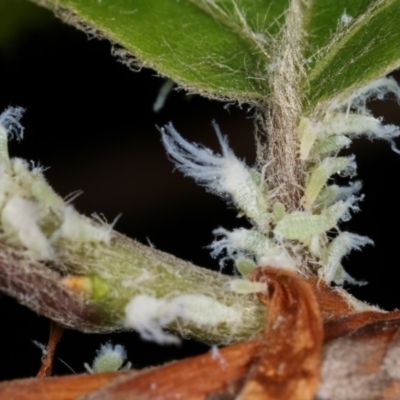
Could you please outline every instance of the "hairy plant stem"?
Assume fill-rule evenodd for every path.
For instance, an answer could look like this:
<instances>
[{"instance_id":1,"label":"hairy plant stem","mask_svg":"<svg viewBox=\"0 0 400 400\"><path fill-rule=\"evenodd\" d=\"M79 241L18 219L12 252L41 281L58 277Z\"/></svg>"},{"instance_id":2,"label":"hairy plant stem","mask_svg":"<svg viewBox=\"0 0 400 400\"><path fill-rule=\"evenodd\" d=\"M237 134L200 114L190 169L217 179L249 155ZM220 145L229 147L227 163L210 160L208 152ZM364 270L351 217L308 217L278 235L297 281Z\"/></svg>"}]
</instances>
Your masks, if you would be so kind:
<instances>
[{"instance_id":1,"label":"hairy plant stem","mask_svg":"<svg viewBox=\"0 0 400 400\"><path fill-rule=\"evenodd\" d=\"M177 320L175 324L168 327L185 337L192 337L208 343L234 343L255 337L262 331L266 317L264 308L253 295L244 296L222 290L231 277L201 268L170 255L148 247L117 233L113 233L110 246L102 246L88 244L78 245L60 241L56 248L58 256L56 260L49 262L43 262L35 260L23 251L19 251L3 244L0 248L0 285L1 291L15 298L21 303L66 327L77 329L81 331L101 333L126 329L124 322L125 307L131 298L138 295L146 295L167 300L183 294L203 295L213 300L217 306L229 307L238 317L236 326L230 326L223 319L214 326L199 326L195 324L180 324Z\"/></svg>"},{"instance_id":2,"label":"hairy plant stem","mask_svg":"<svg viewBox=\"0 0 400 400\"><path fill-rule=\"evenodd\" d=\"M260 128L266 132L267 140L267 146L258 150L258 159L266 169L266 178L270 190L274 191L276 200L284 204L287 211L291 212L299 209L304 187L304 164L299 157L299 144L298 125L302 110L301 84L305 77L302 50L303 34L302 19L307 5L300 0L290 1L290 6L287 12L285 24L282 28L279 38L273 45L273 61L270 66L269 83L271 96L268 100L268 106L262 106L262 114Z\"/></svg>"},{"instance_id":3,"label":"hairy plant stem","mask_svg":"<svg viewBox=\"0 0 400 400\"><path fill-rule=\"evenodd\" d=\"M267 133L267 144L266 148L258 152L260 159L265 160L266 178L269 190L273 191L275 200L281 202L285 207L288 212L297 211L300 207L300 202L303 195L304 181L304 163L299 159L298 154L299 143L297 137L297 126L284 120L285 110L278 104L268 107L262 115L265 122L262 125ZM263 157L263 153L268 155Z\"/></svg>"}]
</instances>

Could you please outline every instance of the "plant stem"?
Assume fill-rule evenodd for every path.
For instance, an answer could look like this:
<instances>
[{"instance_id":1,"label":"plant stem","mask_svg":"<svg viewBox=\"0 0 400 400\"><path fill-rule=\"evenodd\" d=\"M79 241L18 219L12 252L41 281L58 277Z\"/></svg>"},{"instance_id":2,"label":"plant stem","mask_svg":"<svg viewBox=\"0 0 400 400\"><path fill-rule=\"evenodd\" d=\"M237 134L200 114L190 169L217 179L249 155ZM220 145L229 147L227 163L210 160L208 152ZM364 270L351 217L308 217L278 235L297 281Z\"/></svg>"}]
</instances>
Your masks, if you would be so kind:
<instances>
[{"instance_id":1,"label":"plant stem","mask_svg":"<svg viewBox=\"0 0 400 400\"><path fill-rule=\"evenodd\" d=\"M171 325L170 328L185 337L192 337L205 342L214 343L231 343L249 339L259 335L265 323L265 309L258 301L254 295L239 295L223 289L231 278L221 274L201 268L170 255L143 245L114 232L109 246L88 244L79 246L63 241L56 245L57 260L49 262L36 261L22 252L13 250L3 244L0 248L0 284L1 290L40 314L48 317L66 327L77 329L81 331L102 333L124 329L124 317L126 304L135 296L144 294L160 299L170 299L183 294L204 295L215 301L215 305L226 307L238 316L236 326L231 326L222 318L216 325L202 326L192 323ZM214 310L210 309L208 312L211 318Z\"/></svg>"},{"instance_id":2,"label":"plant stem","mask_svg":"<svg viewBox=\"0 0 400 400\"><path fill-rule=\"evenodd\" d=\"M268 142L267 150L262 148L258 150L259 162L266 166L266 175L269 189L275 191L275 199L284 204L287 211L291 212L299 209L304 187L304 166L299 157L299 144L298 125L302 110L301 84L305 74L303 68L304 63L302 52L303 33L302 20L305 7L300 0L295 0L290 2L285 24L282 28L279 39L273 45L273 61L270 65L269 83L271 96L268 100L269 106L263 106L263 114L260 126L267 134Z\"/></svg>"}]
</instances>

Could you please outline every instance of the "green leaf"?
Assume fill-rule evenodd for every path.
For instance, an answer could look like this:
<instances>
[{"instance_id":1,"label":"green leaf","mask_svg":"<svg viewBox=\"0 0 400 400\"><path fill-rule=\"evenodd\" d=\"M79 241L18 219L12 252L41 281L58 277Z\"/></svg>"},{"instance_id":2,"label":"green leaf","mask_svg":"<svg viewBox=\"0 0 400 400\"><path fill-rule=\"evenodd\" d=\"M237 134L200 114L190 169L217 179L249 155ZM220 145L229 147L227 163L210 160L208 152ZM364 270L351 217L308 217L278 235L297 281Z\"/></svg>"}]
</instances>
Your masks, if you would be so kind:
<instances>
[{"instance_id":1,"label":"green leaf","mask_svg":"<svg viewBox=\"0 0 400 400\"><path fill-rule=\"evenodd\" d=\"M340 32L341 28L345 25L346 17L353 21L365 13L365 12L374 0L340 0L330 1L316 0L311 5L308 18L305 22L306 29L308 34L308 40L306 57L313 59L313 56L318 56L317 52L330 44L333 34ZM344 22L341 20L344 16Z\"/></svg>"},{"instance_id":2,"label":"green leaf","mask_svg":"<svg viewBox=\"0 0 400 400\"><path fill-rule=\"evenodd\" d=\"M338 96L343 97L349 94L353 90L391 72L400 66L400 0L352 0L351 2L343 0L328 1L322 0L315 0L310 12L308 27L310 51L309 56L314 54L315 58L311 62L308 74L310 91L308 95L311 107L316 105L320 100L328 100ZM340 20L345 13L354 19L347 25Z\"/></svg>"},{"instance_id":3,"label":"green leaf","mask_svg":"<svg viewBox=\"0 0 400 400\"><path fill-rule=\"evenodd\" d=\"M109 39L121 45L138 59L139 63L152 68L192 91L212 96L243 100L264 97L268 92L265 76L270 56L268 50L268 37L279 31L279 23L289 0L239 0L235 3L229 0L100 0L34 0L38 3L54 9L61 7L98 30Z\"/></svg>"},{"instance_id":4,"label":"green leaf","mask_svg":"<svg viewBox=\"0 0 400 400\"><path fill-rule=\"evenodd\" d=\"M125 49L137 59L139 64L150 67L192 91L209 96L239 100L267 99L270 91L268 79L269 65L274 66L279 58L279 34L289 7L289 0L97 0L33 0L38 3L59 11L68 11L68 21L78 25L82 21ZM350 91L392 71L400 66L400 0L309 0L308 6L302 7L302 25L305 35L303 53L307 68L307 106L310 110L321 101L347 95Z\"/></svg>"}]
</instances>

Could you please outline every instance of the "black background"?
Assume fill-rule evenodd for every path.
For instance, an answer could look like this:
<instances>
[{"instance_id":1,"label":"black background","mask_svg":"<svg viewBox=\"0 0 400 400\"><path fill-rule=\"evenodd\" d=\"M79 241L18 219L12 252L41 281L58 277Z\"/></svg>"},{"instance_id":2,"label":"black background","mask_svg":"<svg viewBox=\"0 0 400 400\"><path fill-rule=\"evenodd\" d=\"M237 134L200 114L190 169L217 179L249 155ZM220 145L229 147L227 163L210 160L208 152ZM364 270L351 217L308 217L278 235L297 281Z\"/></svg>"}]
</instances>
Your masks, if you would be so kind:
<instances>
[{"instance_id":1,"label":"black background","mask_svg":"<svg viewBox=\"0 0 400 400\"><path fill-rule=\"evenodd\" d=\"M37 161L50 168L46 173L48 181L63 197L78 189L85 191L74 203L79 211L89 215L93 212L104 213L110 222L119 212L123 214L116 226L117 230L144 243L148 240L158 248L202 266L218 269L218 262L210 258L207 246L212 240L212 230L220 226L228 228L239 227L244 222L236 218L236 213L220 199L206 192L189 179L176 172L164 153L156 127L171 121L185 138L217 149L217 140L210 123L214 118L228 136L235 153L250 164L254 163L254 144L252 130L251 110L205 99L198 96L188 97L184 91L171 93L163 110L156 115L151 108L164 80L148 69L135 74L110 55L111 45L107 41L89 40L85 34L61 23L49 13L45 28L27 30L9 47L0 48L0 111L12 104L27 108L23 123L26 128L24 141L10 144L11 155ZM356 140L351 150L357 157L360 178L364 184L365 201L361 204L362 212L356 214L346 227L350 231L371 237L376 242L361 253L353 253L345 262L347 269L354 277L370 281L368 286L348 289L358 297L387 309L393 309L400 306L398 271L400 267L398 259L400 214L398 206L400 200L399 187L400 156L393 153L387 143ZM0 380L34 376L39 368L41 353L32 341L47 342L48 321L0 294ZM91 362L100 344L108 340L125 345L134 367L139 368L207 351L208 347L193 341L184 341L181 347L172 346L162 347L152 343L141 342L136 333L109 335L87 335L67 330L57 350L55 365L55 375L72 373L61 361L65 362L78 373L83 371L83 362ZM391 100L371 105L377 114L384 116L387 123L400 123L400 106Z\"/></svg>"}]
</instances>

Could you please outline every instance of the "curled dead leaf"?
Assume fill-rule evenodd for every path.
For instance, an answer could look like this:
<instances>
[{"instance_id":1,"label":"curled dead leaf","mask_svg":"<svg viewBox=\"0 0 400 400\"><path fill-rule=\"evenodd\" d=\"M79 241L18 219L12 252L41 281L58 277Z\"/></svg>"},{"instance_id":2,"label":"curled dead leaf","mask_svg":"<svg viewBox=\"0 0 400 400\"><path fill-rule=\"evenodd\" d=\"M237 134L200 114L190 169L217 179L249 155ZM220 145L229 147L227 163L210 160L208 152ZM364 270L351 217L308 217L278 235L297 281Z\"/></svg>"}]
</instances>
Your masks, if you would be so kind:
<instances>
[{"instance_id":1,"label":"curled dead leaf","mask_svg":"<svg viewBox=\"0 0 400 400\"><path fill-rule=\"evenodd\" d=\"M268 294L260 293L259 297L262 302L268 305L268 316L267 325L260 346L259 354L249 371L245 385L238 398L245 400L271 399L278 400L304 400L313 399L319 383L321 349L323 341L323 330L322 319L318 303L312 287L306 280L289 271L273 268L258 268L251 275L252 280L260 282L266 282L268 286Z\"/></svg>"}]
</instances>

